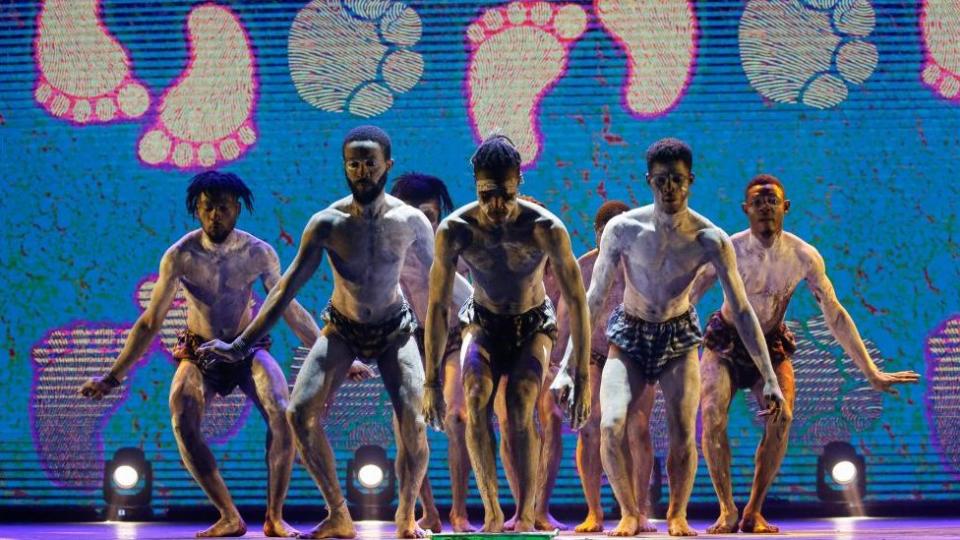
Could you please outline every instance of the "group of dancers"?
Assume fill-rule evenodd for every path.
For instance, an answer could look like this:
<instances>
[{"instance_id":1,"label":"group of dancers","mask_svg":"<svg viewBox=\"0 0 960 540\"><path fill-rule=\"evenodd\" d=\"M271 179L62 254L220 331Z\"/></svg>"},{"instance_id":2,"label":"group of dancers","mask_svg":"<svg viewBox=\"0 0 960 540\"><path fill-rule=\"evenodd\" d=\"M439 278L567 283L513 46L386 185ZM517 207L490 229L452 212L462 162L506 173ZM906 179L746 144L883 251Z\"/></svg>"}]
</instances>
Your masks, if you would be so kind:
<instances>
[{"instance_id":1,"label":"group of dancers","mask_svg":"<svg viewBox=\"0 0 960 540\"><path fill-rule=\"evenodd\" d=\"M798 283L806 281L836 338L876 390L895 392L894 385L919 380L915 372L884 373L874 364L850 316L838 301L818 250L782 228L790 204L781 181L761 173L746 184L742 206L750 228L730 236L687 206L694 177L692 150L679 139L660 139L646 150L646 178L654 203L634 210L615 200L602 204L595 218L596 248L575 259L567 230L560 219L536 201L520 194L522 157L506 135L493 134L471 155L477 200L456 210L441 179L413 172L397 178L389 195L384 191L393 162L390 137L380 128L364 126L348 131L341 148L349 195L310 217L295 258L282 275L278 255L268 243L234 227L243 206L252 210L253 194L238 176L209 170L192 178L185 203L202 227L183 236L163 254L152 296L108 374L87 380L79 392L97 400L113 391L155 338L179 287L188 303L187 322L173 354L179 360L169 397L173 430L184 464L220 513L220 519L197 537L238 536L247 531L199 428L207 399L239 389L249 396L267 423L268 493L264 534L308 538L353 538L357 534L340 487L333 453L323 428L325 410L345 378L362 379L373 375L367 364L376 364L393 406L399 500L395 518L398 538L420 538L442 526L425 473L429 455L425 428L428 424L448 434L452 497L450 524L455 532L472 532L465 503L471 464L484 508L483 532L551 530L562 526L549 513L549 500L559 465L562 408L567 407L579 434L576 457L588 511L577 532L602 532L601 472L606 472L622 516L609 535L628 536L655 529L648 519L648 489L653 460L649 423L657 383L664 394L669 441L667 526L670 535L695 535L685 516L697 464L695 425L698 404L703 418L702 448L720 504L720 517L706 532L777 532L761 515L763 501L786 451L795 393L791 356L796 343L783 318ZM766 420L750 497L741 514L732 497L727 425L729 406L738 388L752 391ZM313 530L300 534L281 517L295 449L324 496L329 515ZM270 351L269 331L282 315L309 353L289 395L285 375ZM294 298L327 255L335 283L320 326ZM499 505L493 413L501 428L500 454L517 512L507 521ZM702 331L694 305L719 280L725 299ZM252 309L252 288L258 279L269 293L258 312ZM414 514L418 494L425 512L419 523Z\"/></svg>"}]
</instances>

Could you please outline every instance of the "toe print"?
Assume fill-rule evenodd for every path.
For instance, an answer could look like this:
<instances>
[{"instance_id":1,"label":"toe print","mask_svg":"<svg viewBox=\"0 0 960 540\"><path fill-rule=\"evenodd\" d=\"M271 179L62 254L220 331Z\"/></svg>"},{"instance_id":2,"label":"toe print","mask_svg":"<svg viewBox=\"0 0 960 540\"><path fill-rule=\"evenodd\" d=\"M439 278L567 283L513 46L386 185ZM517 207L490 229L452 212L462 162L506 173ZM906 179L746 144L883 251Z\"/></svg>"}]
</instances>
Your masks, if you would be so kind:
<instances>
[{"instance_id":1,"label":"toe print","mask_svg":"<svg viewBox=\"0 0 960 540\"><path fill-rule=\"evenodd\" d=\"M522 166L529 166L536 160L542 147L542 136L539 129L539 103L566 70L570 44L585 31L586 14L578 5L549 4L545 2L515 2L505 7L489 9L466 30L471 51L467 76L469 119L478 140L497 128L513 140L522 156Z\"/></svg>"},{"instance_id":2,"label":"toe print","mask_svg":"<svg viewBox=\"0 0 960 540\"><path fill-rule=\"evenodd\" d=\"M139 157L147 164L158 166L167 165L182 169L209 167L238 159L256 141L257 135L252 119L256 95L256 84L253 55L246 32L236 16L226 7L214 4L204 4L192 9L187 20L190 57L187 67L176 83L165 92L160 102L157 120L142 137L138 146Z\"/></svg>"},{"instance_id":3,"label":"toe print","mask_svg":"<svg viewBox=\"0 0 960 540\"><path fill-rule=\"evenodd\" d=\"M133 77L129 55L107 29L100 17L100 0L45 0L38 19L37 36L34 43L35 59L38 76L34 97L39 104L54 116L82 125L137 118L143 115L149 106L151 98L144 86Z\"/></svg>"},{"instance_id":4,"label":"toe print","mask_svg":"<svg viewBox=\"0 0 960 540\"><path fill-rule=\"evenodd\" d=\"M391 108L395 96L410 91L419 81L425 67L421 55L411 49L421 39L422 25L419 15L405 3L388 0L373 1L343 0L314 0L300 11L294 21L289 36L288 57L291 76L301 98L313 106L328 112L348 112L352 115L367 118L381 114Z\"/></svg>"},{"instance_id":5,"label":"toe print","mask_svg":"<svg viewBox=\"0 0 960 540\"><path fill-rule=\"evenodd\" d=\"M753 88L766 98L779 103L800 103L813 108L824 109L836 106L848 97L848 86L862 84L873 73L878 61L877 47L863 40L873 31L876 15L868 0L749 0L740 21L739 31L740 53L742 66Z\"/></svg>"}]
</instances>

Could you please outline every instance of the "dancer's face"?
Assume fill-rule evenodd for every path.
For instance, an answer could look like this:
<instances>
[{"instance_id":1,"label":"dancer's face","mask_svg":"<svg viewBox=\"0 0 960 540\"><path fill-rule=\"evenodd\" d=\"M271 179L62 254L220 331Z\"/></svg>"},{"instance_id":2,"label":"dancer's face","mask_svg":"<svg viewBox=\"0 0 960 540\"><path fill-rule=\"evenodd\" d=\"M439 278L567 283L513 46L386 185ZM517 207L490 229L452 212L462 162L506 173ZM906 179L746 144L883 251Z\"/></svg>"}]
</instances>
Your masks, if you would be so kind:
<instances>
[{"instance_id":1,"label":"dancer's face","mask_svg":"<svg viewBox=\"0 0 960 540\"><path fill-rule=\"evenodd\" d=\"M204 193L199 196L196 212L204 234L215 243L222 243L235 227L240 210L240 205L235 195L224 193Z\"/></svg>"},{"instance_id":2,"label":"dancer's face","mask_svg":"<svg viewBox=\"0 0 960 540\"><path fill-rule=\"evenodd\" d=\"M435 233L437 229L440 221L440 202L435 199L434 199L420 203L416 207L422 212L423 212L430 222Z\"/></svg>"},{"instance_id":3,"label":"dancer's face","mask_svg":"<svg viewBox=\"0 0 960 540\"><path fill-rule=\"evenodd\" d=\"M385 159L383 151L379 144L373 141L352 141L344 147L344 164L346 180L355 200L361 204L368 204L377 199L384 190L388 178L387 174L393 164L393 159Z\"/></svg>"},{"instance_id":4,"label":"dancer's face","mask_svg":"<svg viewBox=\"0 0 960 540\"><path fill-rule=\"evenodd\" d=\"M685 163L679 159L670 163L654 162L649 169L647 175L647 181L653 192L655 202L662 211L669 214L676 213L686 208L689 195L689 189L695 178Z\"/></svg>"},{"instance_id":5,"label":"dancer's face","mask_svg":"<svg viewBox=\"0 0 960 540\"><path fill-rule=\"evenodd\" d=\"M755 236L770 237L780 233L783 229L784 216L789 211L790 201L785 199L785 194L781 188L775 184L769 183L752 186L748 191L746 200L741 206L749 220L751 230Z\"/></svg>"},{"instance_id":6,"label":"dancer's face","mask_svg":"<svg viewBox=\"0 0 960 540\"><path fill-rule=\"evenodd\" d=\"M506 222L510 216L515 215L515 211L518 205L517 198L520 175L519 170L515 169L504 171L489 171L482 169L475 169L475 180L478 204L481 212L487 219L495 225L500 225Z\"/></svg>"}]
</instances>

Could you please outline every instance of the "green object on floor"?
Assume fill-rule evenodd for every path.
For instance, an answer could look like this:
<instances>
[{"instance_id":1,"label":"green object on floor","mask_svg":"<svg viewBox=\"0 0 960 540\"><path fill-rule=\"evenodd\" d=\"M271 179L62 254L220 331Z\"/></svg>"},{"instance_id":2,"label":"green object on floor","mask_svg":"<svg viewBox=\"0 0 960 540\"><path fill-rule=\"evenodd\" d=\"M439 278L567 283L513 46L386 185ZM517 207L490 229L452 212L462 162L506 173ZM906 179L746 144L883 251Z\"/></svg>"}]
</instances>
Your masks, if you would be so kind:
<instances>
[{"instance_id":1,"label":"green object on floor","mask_svg":"<svg viewBox=\"0 0 960 540\"><path fill-rule=\"evenodd\" d=\"M504 539L527 540L548 540L556 537L560 531L552 531L550 532L529 532L519 533L513 532L491 533L436 533L431 535L430 538L438 540L483 540Z\"/></svg>"}]
</instances>

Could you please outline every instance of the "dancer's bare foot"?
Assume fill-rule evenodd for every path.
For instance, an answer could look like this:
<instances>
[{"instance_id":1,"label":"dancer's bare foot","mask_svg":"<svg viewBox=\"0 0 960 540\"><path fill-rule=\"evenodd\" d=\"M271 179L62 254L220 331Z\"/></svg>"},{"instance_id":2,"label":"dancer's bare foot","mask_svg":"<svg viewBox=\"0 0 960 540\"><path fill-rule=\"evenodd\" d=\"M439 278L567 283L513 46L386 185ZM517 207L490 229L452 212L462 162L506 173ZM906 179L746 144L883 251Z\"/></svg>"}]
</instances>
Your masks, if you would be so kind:
<instances>
[{"instance_id":1,"label":"dancer's bare foot","mask_svg":"<svg viewBox=\"0 0 960 540\"><path fill-rule=\"evenodd\" d=\"M745 510L742 520L740 522L739 527L742 532L751 533L778 533L779 529L777 526L769 524L760 513L756 512L748 514Z\"/></svg>"},{"instance_id":2,"label":"dancer's bare foot","mask_svg":"<svg viewBox=\"0 0 960 540\"><path fill-rule=\"evenodd\" d=\"M209 528L196 533L196 537L230 537L243 536L246 532L246 524L239 515L235 515L228 518L222 517Z\"/></svg>"},{"instance_id":3,"label":"dancer's bare foot","mask_svg":"<svg viewBox=\"0 0 960 540\"><path fill-rule=\"evenodd\" d=\"M521 519L516 521L513 531L517 533L534 532L536 529L533 521L525 521Z\"/></svg>"},{"instance_id":4,"label":"dancer's bare foot","mask_svg":"<svg viewBox=\"0 0 960 540\"><path fill-rule=\"evenodd\" d=\"M738 524L739 514L735 512L731 514L721 511L720 515L714 524L706 529L706 534L720 534L733 533L737 532L739 528Z\"/></svg>"},{"instance_id":5,"label":"dancer's bare foot","mask_svg":"<svg viewBox=\"0 0 960 540\"><path fill-rule=\"evenodd\" d=\"M396 537L404 539L415 539L426 538L427 534L425 530L421 528L415 520L411 519L409 520L397 520L396 525ZM436 522L439 524L439 517Z\"/></svg>"},{"instance_id":6,"label":"dancer's bare foot","mask_svg":"<svg viewBox=\"0 0 960 540\"><path fill-rule=\"evenodd\" d=\"M638 532L657 532L657 527L643 514L641 514L638 519Z\"/></svg>"},{"instance_id":7,"label":"dancer's bare foot","mask_svg":"<svg viewBox=\"0 0 960 540\"><path fill-rule=\"evenodd\" d=\"M668 531L671 536L696 536L697 532L692 529L687 522L686 518L680 517L667 519L668 527Z\"/></svg>"},{"instance_id":8,"label":"dancer's bare foot","mask_svg":"<svg viewBox=\"0 0 960 540\"><path fill-rule=\"evenodd\" d=\"M435 533L440 533L442 530L442 523L438 512L435 511L427 513L416 523L419 527L425 530L429 530Z\"/></svg>"},{"instance_id":9,"label":"dancer's bare foot","mask_svg":"<svg viewBox=\"0 0 960 540\"><path fill-rule=\"evenodd\" d=\"M590 512L583 522L575 527L575 532L580 533L594 533L603 531L603 519L602 515L596 514Z\"/></svg>"},{"instance_id":10,"label":"dancer's bare foot","mask_svg":"<svg viewBox=\"0 0 960 540\"><path fill-rule=\"evenodd\" d=\"M498 511L495 513L485 515L485 520L481 532L488 533L499 533L506 530L502 511Z\"/></svg>"},{"instance_id":11,"label":"dancer's bare foot","mask_svg":"<svg viewBox=\"0 0 960 540\"><path fill-rule=\"evenodd\" d=\"M298 534L298 538L316 539L329 538L355 538L357 533L345 503L339 506L336 510L331 511L330 515L313 529L307 533L302 532Z\"/></svg>"},{"instance_id":12,"label":"dancer's bare foot","mask_svg":"<svg viewBox=\"0 0 960 540\"><path fill-rule=\"evenodd\" d=\"M534 523L535 529L539 531L551 531L556 530L565 531L569 529L569 526L555 519L551 514L547 513L546 515L536 517Z\"/></svg>"},{"instance_id":13,"label":"dancer's bare foot","mask_svg":"<svg viewBox=\"0 0 960 540\"><path fill-rule=\"evenodd\" d=\"M281 518L272 518L268 516L265 521L263 527L264 534L268 537L296 537L300 532L288 524Z\"/></svg>"},{"instance_id":14,"label":"dancer's bare foot","mask_svg":"<svg viewBox=\"0 0 960 540\"><path fill-rule=\"evenodd\" d=\"M475 526L470 523L467 516L455 516L451 513L450 517L451 527L455 533L467 533L474 532L477 530Z\"/></svg>"},{"instance_id":15,"label":"dancer's bare foot","mask_svg":"<svg viewBox=\"0 0 960 540\"><path fill-rule=\"evenodd\" d=\"M623 516L620 521L614 529L607 532L607 536L614 536L618 537L633 536L639 533L639 521L636 517L628 516Z\"/></svg>"}]
</instances>

